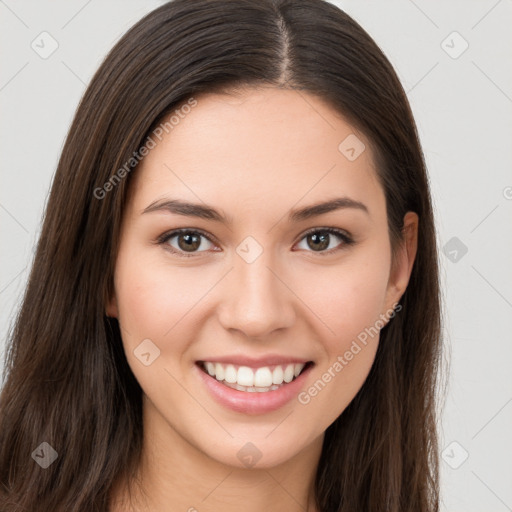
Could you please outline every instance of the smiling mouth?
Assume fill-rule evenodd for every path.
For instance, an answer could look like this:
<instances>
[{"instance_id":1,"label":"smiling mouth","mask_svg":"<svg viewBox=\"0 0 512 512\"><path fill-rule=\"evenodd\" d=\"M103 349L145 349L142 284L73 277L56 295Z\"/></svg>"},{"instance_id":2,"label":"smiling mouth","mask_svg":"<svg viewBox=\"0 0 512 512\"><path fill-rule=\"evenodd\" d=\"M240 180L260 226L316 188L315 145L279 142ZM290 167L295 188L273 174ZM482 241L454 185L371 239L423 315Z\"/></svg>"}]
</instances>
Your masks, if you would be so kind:
<instances>
[{"instance_id":1,"label":"smiling mouth","mask_svg":"<svg viewBox=\"0 0 512 512\"><path fill-rule=\"evenodd\" d=\"M252 368L247 366L221 363L210 361L199 361L197 364L201 370L222 384L236 390L246 392L266 392L278 390L287 384L293 381L308 368L314 364L312 361L305 363L293 363Z\"/></svg>"}]
</instances>

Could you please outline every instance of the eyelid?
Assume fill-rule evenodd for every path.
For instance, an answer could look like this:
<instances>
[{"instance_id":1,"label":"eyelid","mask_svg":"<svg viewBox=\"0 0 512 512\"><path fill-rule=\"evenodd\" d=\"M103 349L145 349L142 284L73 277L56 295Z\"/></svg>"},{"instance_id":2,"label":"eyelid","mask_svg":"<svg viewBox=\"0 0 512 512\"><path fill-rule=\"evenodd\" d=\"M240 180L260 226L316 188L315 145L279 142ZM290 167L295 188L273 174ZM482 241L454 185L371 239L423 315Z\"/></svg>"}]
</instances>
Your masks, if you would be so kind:
<instances>
[{"instance_id":1,"label":"eyelid","mask_svg":"<svg viewBox=\"0 0 512 512\"><path fill-rule=\"evenodd\" d=\"M299 241L305 237L311 234L318 232L326 232L337 235L342 238L346 238L348 240L353 240L352 235L347 231L340 228L331 227L327 226L319 226L321 227L316 227L309 229L305 232L300 235Z\"/></svg>"}]
</instances>

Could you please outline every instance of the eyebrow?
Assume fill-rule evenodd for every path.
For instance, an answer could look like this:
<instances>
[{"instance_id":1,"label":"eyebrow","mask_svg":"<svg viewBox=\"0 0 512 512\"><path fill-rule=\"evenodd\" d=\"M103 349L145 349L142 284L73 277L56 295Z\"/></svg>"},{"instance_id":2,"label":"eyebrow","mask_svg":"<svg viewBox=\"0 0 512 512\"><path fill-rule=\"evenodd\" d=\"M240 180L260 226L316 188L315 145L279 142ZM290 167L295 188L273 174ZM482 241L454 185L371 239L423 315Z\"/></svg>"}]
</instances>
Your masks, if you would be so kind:
<instances>
[{"instance_id":1,"label":"eyebrow","mask_svg":"<svg viewBox=\"0 0 512 512\"><path fill-rule=\"evenodd\" d=\"M226 224L232 224L232 217L223 215L214 208L206 204L192 203L176 199L164 199L153 202L142 211L142 214L154 212L164 212L215 221ZM298 222L336 210L349 208L362 211L369 215L368 208L362 203L348 197L341 197L290 211L288 215L288 220L292 222Z\"/></svg>"}]
</instances>

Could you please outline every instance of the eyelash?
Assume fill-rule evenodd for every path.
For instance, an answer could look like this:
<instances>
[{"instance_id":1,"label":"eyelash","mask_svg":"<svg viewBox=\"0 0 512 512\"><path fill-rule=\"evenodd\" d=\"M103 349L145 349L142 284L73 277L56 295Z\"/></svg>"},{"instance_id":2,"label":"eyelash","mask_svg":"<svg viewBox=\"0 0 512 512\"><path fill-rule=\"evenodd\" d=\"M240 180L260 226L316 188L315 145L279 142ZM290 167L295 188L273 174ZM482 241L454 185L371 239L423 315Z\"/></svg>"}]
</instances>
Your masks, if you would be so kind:
<instances>
[{"instance_id":1,"label":"eyelash","mask_svg":"<svg viewBox=\"0 0 512 512\"><path fill-rule=\"evenodd\" d=\"M336 228L327 227L323 228L314 228L304 233L299 241L299 242L311 234L320 233L329 233L337 236L343 241L338 247L325 251L306 251L308 252L312 252L321 256L331 255L347 246L353 245L355 242L352 238L343 231ZM166 244L172 238L180 234L195 234L200 235L207 239L210 243L216 243L210 237L200 230L183 228L165 233L158 237L156 241L157 244L162 245ZM197 257L197 255L204 251L195 252L187 254L186 252L177 250L171 246L167 245L168 250L180 257L190 258L191 257Z\"/></svg>"}]
</instances>

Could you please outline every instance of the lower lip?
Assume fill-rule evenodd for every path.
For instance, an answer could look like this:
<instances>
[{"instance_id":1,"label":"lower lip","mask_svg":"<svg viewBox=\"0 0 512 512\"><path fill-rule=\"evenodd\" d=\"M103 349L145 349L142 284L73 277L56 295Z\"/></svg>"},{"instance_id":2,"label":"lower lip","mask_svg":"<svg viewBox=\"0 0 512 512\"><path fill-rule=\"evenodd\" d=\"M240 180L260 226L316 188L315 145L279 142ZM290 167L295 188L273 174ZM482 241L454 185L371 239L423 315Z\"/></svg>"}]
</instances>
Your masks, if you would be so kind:
<instances>
[{"instance_id":1,"label":"lower lip","mask_svg":"<svg viewBox=\"0 0 512 512\"><path fill-rule=\"evenodd\" d=\"M249 392L239 391L226 386L205 372L197 365L196 366L199 376L214 399L222 405L236 412L247 414L262 414L274 411L284 406L299 394L307 376L313 365L310 365L296 378L292 382L282 385L279 389L266 392Z\"/></svg>"}]
</instances>

